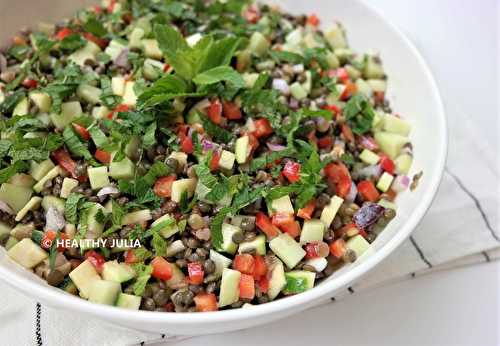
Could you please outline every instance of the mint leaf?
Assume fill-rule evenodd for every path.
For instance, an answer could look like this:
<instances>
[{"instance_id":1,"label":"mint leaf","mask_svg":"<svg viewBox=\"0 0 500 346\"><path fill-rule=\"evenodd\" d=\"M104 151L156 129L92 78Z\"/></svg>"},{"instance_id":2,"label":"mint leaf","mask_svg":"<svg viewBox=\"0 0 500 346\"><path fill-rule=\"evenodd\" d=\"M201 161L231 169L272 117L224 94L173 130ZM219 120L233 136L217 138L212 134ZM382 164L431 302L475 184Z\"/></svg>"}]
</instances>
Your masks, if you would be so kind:
<instances>
[{"instance_id":1,"label":"mint leaf","mask_svg":"<svg viewBox=\"0 0 500 346\"><path fill-rule=\"evenodd\" d=\"M241 88L245 87L245 83L242 77L237 71L230 67L226 66L219 66L206 71L199 74L193 79L193 82L199 85L208 85L224 81L231 83L235 86Z\"/></svg>"},{"instance_id":2,"label":"mint leaf","mask_svg":"<svg viewBox=\"0 0 500 346\"><path fill-rule=\"evenodd\" d=\"M144 134L142 142L142 146L147 149L154 145L156 143L155 132L156 134L157 123L153 122L146 130L145 134Z\"/></svg>"},{"instance_id":3,"label":"mint leaf","mask_svg":"<svg viewBox=\"0 0 500 346\"><path fill-rule=\"evenodd\" d=\"M84 196L80 194L76 193L71 193L68 197L65 203L65 218L69 223L76 224L78 220L78 210L80 202L84 199Z\"/></svg>"},{"instance_id":4,"label":"mint leaf","mask_svg":"<svg viewBox=\"0 0 500 346\"><path fill-rule=\"evenodd\" d=\"M354 94L347 102L343 110L343 114L346 118L348 122L351 126L353 132L360 135L365 133L369 131L372 127L373 119L375 115L374 111L371 105L367 99L361 94Z\"/></svg>"},{"instance_id":5,"label":"mint leaf","mask_svg":"<svg viewBox=\"0 0 500 346\"><path fill-rule=\"evenodd\" d=\"M166 252L167 244L165 239L164 239L157 231L152 233L153 238L152 239L152 245L154 249L156 257L157 256L166 256Z\"/></svg>"},{"instance_id":6,"label":"mint leaf","mask_svg":"<svg viewBox=\"0 0 500 346\"><path fill-rule=\"evenodd\" d=\"M200 113L200 118L202 122L204 130L205 130L207 134L211 136L213 138L221 142L227 143L233 139L234 135L230 132L218 126L210 120L205 116L201 114Z\"/></svg>"},{"instance_id":7,"label":"mint leaf","mask_svg":"<svg viewBox=\"0 0 500 346\"><path fill-rule=\"evenodd\" d=\"M140 296L144 293L145 288L151 276L153 269L151 265L146 265L143 263L137 263L132 265L133 269L137 272L137 277L133 286L133 290L135 295Z\"/></svg>"},{"instance_id":8,"label":"mint leaf","mask_svg":"<svg viewBox=\"0 0 500 346\"><path fill-rule=\"evenodd\" d=\"M98 126L99 125L95 124L94 125L88 128L89 133L97 148L101 148L107 146L109 143L107 136L104 133Z\"/></svg>"},{"instance_id":9,"label":"mint leaf","mask_svg":"<svg viewBox=\"0 0 500 346\"><path fill-rule=\"evenodd\" d=\"M107 31L104 27L101 22L96 19L96 18L92 17L83 25L83 29L88 32L98 37L102 37L106 35Z\"/></svg>"},{"instance_id":10,"label":"mint leaf","mask_svg":"<svg viewBox=\"0 0 500 346\"><path fill-rule=\"evenodd\" d=\"M26 162L22 161L18 161L13 164L5 168L0 170L0 183L3 183L7 181L13 176L17 173L27 169L29 168L29 166Z\"/></svg>"},{"instance_id":11,"label":"mint leaf","mask_svg":"<svg viewBox=\"0 0 500 346\"><path fill-rule=\"evenodd\" d=\"M238 37L227 37L213 43L209 48L208 52L199 70L202 72L220 66L226 66L230 64L231 60L237 49L241 41Z\"/></svg>"},{"instance_id":12,"label":"mint leaf","mask_svg":"<svg viewBox=\"0 0 500 346\"><path fill-rule=\"evenodd\" d=\"M269 53L272 58L278 62L286 62L294 64L300 64L304 62L304 58L300 55L292 52L286 51L272 51L273 50L269 51Z\"/></svg>"},{"instance_id":13,"label":"mint leaf","mask_svg":"<svg viewBox=\"0 0 500 346\"><path fill-rule=\"evenodd\" d=\"M25 94L22 90L18 90L13 93L5 98L5 100L1 103L0 104L0 113L6 114L10 114L18 103L22 100L25 95Z\"/></svg>"},{"instance_id":14,"label":"mint leaf","mask_svg":"<svg viewBox=\"0 0 500 346\"><path fill-rule=\"evenodd\" d=\"M78 137L74 131L71 126L67 126L63 131L63 135L64 141L69 150L73 155L78 157L82 157L90 161L94 161L92 156L89 151L86 145L82 143L82 142Z\"/></svg>"}]
</instances>

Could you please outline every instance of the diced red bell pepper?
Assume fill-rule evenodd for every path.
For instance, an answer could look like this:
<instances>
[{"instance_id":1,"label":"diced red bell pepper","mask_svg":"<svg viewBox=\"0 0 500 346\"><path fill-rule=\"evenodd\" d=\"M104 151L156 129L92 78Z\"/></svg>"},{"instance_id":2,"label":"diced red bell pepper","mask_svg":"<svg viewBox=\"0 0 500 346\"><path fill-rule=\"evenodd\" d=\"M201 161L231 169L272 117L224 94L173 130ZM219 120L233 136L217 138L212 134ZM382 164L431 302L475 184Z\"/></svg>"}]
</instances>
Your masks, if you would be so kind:
<instances>
[{"instance_id":1,"label":"diced red bell pepper","mask_svg":"<svg viewBox=\"0 0 500 346\"><path fill-rule=\"evenodd\" d=\"M107 11L108 13L112 13L115 7L117 0L111 0L109 3L108 8L107 6Z\"/></svg>"},{"instance_id":2,"label":"diced red bell pepper","mask_svg":"<svg viewBox=\"0 0 500 346\"><path fill-rule=\"evenodd\" d=\"M152 269L153 267L152 276L154 277L161 280L169 280L172 276L173 273L172 266L169 262L162 257L158 256L151 261Z\"/></svg>"},{"instance_id":3,"label":"diced red bell pepper","mask_svg":"<svg viewBox=\"0 0 500 346\"><path fill-rule=\"evenodd\" d=\"M282 174L287 178L290 183L294 183L300 180L300 174L301 166L299 163L292 161L288 161L285 165L282 171Z\"/></svg>"},{"instance_id":4,"label":"diced red bell pepper","mask_svg":"<svg viewBox=\"0 0 500 346\"><path fill-rule=\"evenodd\" d=\"M349 75L346 69L342 67L336 70L336 76L343 84L347 83L350 79Z\"/></svg>"},{"instance_id":5,"label":"diced red bell pepper","mask_svg":"<svg viewBox=\"0 0 500 346\"><path fill-rule=\"evenodd\" d=\"M299 236L301 231L299 223L296 221L292 221L284 224L279 227L283 232L287 233L293 238L295 238Z\"/></svg>"},{"instance_id":6,"label":"diced red bell pepper","mask_svg":"<svg viewBox=\"0 0 500 346\"><path fill-rule=\"evenodd\" d=\"M335 117L341 113L341 109L338 106L334 105L327 105L322 108L329 111L333 114L334 118Z\"/></svg>"},{"instance_id":7,"label":"diced red bell pepper","mask_svg":"<svg viewBox=\"0 0 500 346\"><path fill-rule=\"evenodd\" d=\"M329 163L325 168L325 173L329 180L335 184L336 188L336 194L340 197L344 198L349 192L351 188L352 182L349 172L346 166L342 163Z\"/></svg>"},{"instance_id":8,"label":"diced red bell pepper","mask_svg":"<svg viewBox=\"0 0 500 346\"><path fill-rule=\"evenodd\" d=\"M202 264L198 262L190 262L192 263L188 263L188 269L189 283L195 285L199 285L203 283L204 275L204 270Z\"/></svg>"},{"instance_id":9,"label":"diced red bell pepper","mask_svg":"<svg viewBox=\"0 0 500 346\"><path fill-rule=\"evenodd\" d=\"M140 262L140 258L139 260L135 255L134 249L130 249L125 252L125 263L130 264L136 263Z\"/></svg>"},{"instance_id":10,"label":"diced red bell pepper","mask_svg":"<svg viewBox=\"0 0 500 346\"><path fill-rule=\"evenodd\" d=\"M72 34L73 34L73 32L70 28L66 27L64 28L63 28L56 33L56 39L60 41L67 37L68 36Z\"/></svg>"},{"instance_id":11,"label":"diced red bell pepper","mask_svg":"<svg viewBox=\"0 0 500 346\"><path fill-rule=\"evenodd\" d=\"M72 123L72 125L74 129L83 140L88 141L90 138L90 134L88 130L83 126L76 123Z\"/></svg>"},{"instance_id":12,"label":"diced red bell pepper","mask_svg":"<svg viewBox=\"0 0 500 346\"><path fill-rule=\"evenodd\" d=\"M269 288L269 279L266 277L268 276L262 276L258 281L257 285L262 293L266 294Z\"/></svg>"},{"instance_id":13,"label":"diced red bell pepper","mask_svg":"<svg viewBox=\"0 0 500 346\"><path fill-rule=\"evenodd\" d=\"M165 176L158 178L154 185L153 190L156 195L160 197L170 197L171 195L173 182L176 180L176 175L172 175L168 176Z\"/></svg>"},{"instance_id":14,"label":"diced red bell pepper","mask_svg":"<svg viewBox=\"0 0 500 346\"><path fill-rule=\"evenodd\" d=\"M357 186L358 191L363 198L364 200L373 202L377 201L380 197L380 195L372 181L366 180L359 182Z\"/></svg>"},{"instance_id":15,"label":"diced red bell pepper","mask_svg":"<svg viewBox=\"0 0 500 346\"><path fill-rule=\"evenodd\" d=\"M240 109L236 103L228 101L224 101L223 104L223 116L230 120L237 120L242 119L242 113Z\"/></svg>"},{"instance_id":16,"label":"diced red bell pepper","mask_svg":"<svg viewBox=\"0 0 500 346\"><path fill-rule=\"evenodd\" d=\"M374 91L373 94L374 99L376 103L383 103L385 99L385 93L382 91Z\"/></svg>"},{"instance_id":17,"label":"diced red bell pepper","mask_svg":"<svg viewBox=\"0 0 500 346\"><path fill-rule=\"evenodd\" d=\"M254 269L253 276L256 280L263 276L267 275L267 265L263 256L257 254L255 255L254 256Z\"/></svg>"},{"instance_id":18,"label":"diced red bell pepper","mask_svg":"<svg viewBox=\"0 0 500 346\"><path fill-rule=\"evenodd\" d=\"M69 154L64 148L60 148L52 153L52 155L59 165L65 170L71 174L73 178L79 178L76 174L76 162L71 158Z\"/></svg>"},{"instance_id":19,"label":"diced red bell pepper","mask_svg":"<svg viewBox=\"0 0 500 346\"><path fill-rule=\"evenodd\" d=\"M313 14L309 16L308 16L307 20L307 24L311 25L312 26L317 27L320 23L320 21L318 17L314 14Z\"/></svg>"},{"instance_id":20,"label":"diced red bell pepper","mask_svg":"<svg viewBox=\"0 0 500 346\"><path fill-rule=\"evenodd\" d=\"M253 273L255 269L255 260L253 256L249 254L238 254L240 255L236 255L233 261L233 268L238 271L245 274L253 274Z\"/></svg>"},{"instance_id":21,"label":"diced red bell pepper","mask_svg":"<svg viewBox=\"0 0 500 346\"><path fill-rule=\"evenodd\" d=\"M130 107L129 106L124 104L120 104L113 110L108 114L107 118L111 120L112 120L116 113L122 112L126 112L129 111Z\"/></svg>"},{"instance_id":22,"label":"diced red bell pepper","mask_svg":"<svg viewBox=\"0 0 500 346\"><path fill-rule=\"evenodd\" d=\"M360 235L365 238L367 238L368 234L367 233L364 229L360 229L359 231L359 235Z\"/></svg>"},{"instance_id":23,"label":"diced red bell pepper","mask_svg":"<svg viewBox=\"0 0 500 346\"><path fill-rule=\"evenodd\" d=\"M350 142L354 142L355 138L354 139L354 135L351 129L348 125L344 123L344 124L341 125L341 131L345 139Z\"/></svg>"},{"instance_id":24,"label":"diced red bell pepper","mask_svg":"<svg viewBox=\"0 0 500 346\"><path fill-rule=\"evenodd\" d=\"M197 313L198 312L205 312L216 311L218 310L217 299L215 294L211 293L198 293L194 298Z\"/></svg>"},{"instance_id":25,"label":"diced red bell pepper","mask_svg":"<svg viewBox=\"0 0 500 346\"><path fill-rule=\"evenodd\" d=\"M323 149L329 148L333 146L333 140L332 136L325 136L317 140L317 142L318 148Z\"/></svg>"},{"instance_id":26,"label":"diced red bell pepper","mask_svg":"<svg viewBox=\"0 0 500 346\"><path fill-rule=\"evenodd\" d=\"M84 34L83 32L83 37L87 40L92 42L99 46L101 49L105 49L107 47L108 43L109 42L105 39L97 37L91 33L87 32L85 32Z\"/></svg>"},{"instance_id":27,"label":"diced red bell pepper","mask_svg":"<svg viewBox=\"0 0 500 346\"><path fill-rule=\"evenodd\" d=\"M217 151L213 151L210 163L210 169L211 171L215 171L218 169L221 156L221 153Z\"/></svg>"},{"instance_id":28,"label":"diced red bell pepper","mask_svg":"<svg viewBox=\"0 0 500 346\"><path fill-rule=\"evenodd\" d=\"M92 250L85 252L85 259L89 261L95 268L98 273L101 273L103 269L103 266L105 262L105 257L93 250Z\"/></svg>"},{"instance_id":29,"label":"diced red bell pepper","mask_svg":"<svg viewBox=\"0 0 500 346\"><path fill-rule=\"evenodd\" d=\"M253 299L255 296L255 287L254 278L250 275L245 274L241 274L240 278L239 287L239 297L243 299Z\"/></svg>"},{"instance_id":30,"label":"diced red bell pepper","mask_svg":"<svg viewBox=\"0 0 500 346\"><path fill-rule=\"evenodd\" d=\"M170 70L171 65L167 63L165 63L163 67L163 72L166 72L164 73L168 72L169 68Z\"/></svg>"},{"instance_id":31,"label":"diced red bell pepper","mask_svg":"<svg viewBox=\"0 0 500 346\"><path fill-rule=\"evenodd\" d=\"M222 105L218 99L217 99L213 101L212 101L210 105L207 109L207 114L211 121L216 124L220 124L222 121Z\"/></svg>"},{"instance_id":32,"label":"diced red bell pepper","mask_svg":"<svg viewBox=\"0 0 500 346\"><path fill-rule=\"evenodd\" d=\"M304 219L308 220L312 218L312 215L315 209L316 202L314 198L313 200L309 201L304 207L299 209L297 213L297 216L303 219Z\"/></svg>"},{"instance_id":33,"label":"diced red bell pepper","mask_svg":"<svg viewBox=\"0 0 500 346\"><path fill-rule=\"evenodd\" d=\"M341 101L345 101L357 92L357 88L356 84L353 83L349 81L345 83L345 87L342 93L339 98Z\"/></svg>"},{"instance_id":34,"label":"diced red bell pepper","mask_svg":"<svg viewBox=\"0 0 500 346\"><path fill-rule=\"evenodd\" d=\"M345 253L347 248L346 247L346 242L341 238L339 238L331 243L330 246L330 252L333 256L337 258L341 258Z\"/></svg>"},{"instance_id":35,"label":"diced red bell pepper","mask_svg":"<svg viewBox=\"0 0 500 346\"><path fill-rule=\"evenodd\" d=\"M104 164L109 164L111 161L111 154L101 149L96 149L94 156L100 162Z\"/></svg>"},{"instance_id":36,"label":"diced red bell pepper","mask_svg":"<svg viewBox=\"0 0 500 346\"><path fill-rule=\"evenodd\" d=\"M290 213L289 213L277 212L279 213L275 213L272 217L272 224L278 227L289 223L295 221L294 215Z\"/></svg>"},{"instance_id":37,"label":"diced red bell pepper","mask_svg":"<svg viewBox=\"0 0 500 346\"><path fill-rule=\"evenodd\" d=\"M37 80L29 78L23 79L22 86L28 89L32 89L36 88L38 84Z\"/></svg>"},{"instance_id":38,"label":"diced red bell pepper","mask_svg":"<svg viewBox=\"0 0 500 346\"><path fill-rule=\"evenodd\" d=\"M273 133L273 130L269 121L270 120L268 120L264 118L262 118L254 120L255 131L253 132L256 137L259 138L267 136Z\"/></svg>"},{"instance_id":39,"label":"diced red bell pepper","mask_svg":"<svg viewBox=\"0 0 500 346\"><path fill-rule=\"evenodd\" d=\"M255 135L250 133L251 134L247 134L248 138L249 136L249 145L251 149L251 152L255 151L259 146L260 144L256 136Z\"/></svg>"},{"instance_id":40,"label":"diced red bell pepper","mask_svg":"<svg viewBox=\"0 0 500 346\"><path fill-rule=\"evenodd\" d=\"M379 148L378 144L375 141L372 136L361 136L360 139L361 146L369 150L378 150Z\"/></svg>"},{"instance_id":41,"label":"diced red bell pepper","mask_svg":"<svg viewBox=\"0 0 500 346\"><path fill-rule=\"evenodd\" d=\"M46 249L47 251L52 245L53 241L55 241L57 237L57 232L56 232L52 230L48 230L46 231L45 231L40 244L42 248ZM63 245L59 245L56 249L60 252L64 252L65 248L65 246ZM64 233L60 233L59 237L62 240L68 239L67 235Z\"/></svg>"},{"instance_id":42,"label":"diced red bell pepper","mask_svg":"<svg viewBox=\"0 0 500 346\"><path fill-rule=\"evenodd\" d=\"M182 138L180 141L181 150L187 154L192 154L194 151L194 146L191 137L185 136L187 137Z\"/></svg>"},{"instance_id":43,"label":"diced red bell pepper","mask_svg":"<svg viewBox=\"0 0 500 346\"><path fill-rule=\"evenodd\" d=\"M382 169L391 175L394 174L395 166L394 162L389 157L385 155L381 155L380 160L380 164Z\"/></svg>"},{"instance_id":44,"label":"diced red bell pepper","mask_svg":"<svg viewBox=\"0 0 500 346\"><path fill-rule=\"evenodd\" d=\"M266 215L262 212L258 212L256 215L256 224L259 229L266 234L269 239L273 238L279 235L280 233L279 229L275 226L272 223L268 216Z\"/></svg>"}]
</instances>

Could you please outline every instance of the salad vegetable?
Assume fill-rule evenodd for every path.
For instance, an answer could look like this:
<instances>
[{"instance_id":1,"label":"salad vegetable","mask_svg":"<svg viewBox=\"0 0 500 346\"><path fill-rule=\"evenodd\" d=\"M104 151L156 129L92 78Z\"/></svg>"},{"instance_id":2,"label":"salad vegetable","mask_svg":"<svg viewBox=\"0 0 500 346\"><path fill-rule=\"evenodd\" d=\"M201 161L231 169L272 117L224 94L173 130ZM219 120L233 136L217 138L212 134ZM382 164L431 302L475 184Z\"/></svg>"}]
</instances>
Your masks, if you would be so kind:
<instances>
[{"instance_id":1,"label":"salad vegetable","mask_svg":"<svg viewBox=\"0 0 500 346\"><path fill-rule=\"evenodd\" d=\"M14 261L60 289L93 302L126 308L165 312L202 312L241 307L245 304L260 304L309 290L344 264L356 261L396 215L396 196L409 188L412 159L411 124L392 112L385 95L387 80L379 55L359 54L349 48L344 28L338 22L322 32L318 15L296 16L281 12L278 8L244 0L204 1L104 0L102 5L80 10L73 18L33 31L21 31L0 54L0 241Z\"/></svg>"}]
</instances>

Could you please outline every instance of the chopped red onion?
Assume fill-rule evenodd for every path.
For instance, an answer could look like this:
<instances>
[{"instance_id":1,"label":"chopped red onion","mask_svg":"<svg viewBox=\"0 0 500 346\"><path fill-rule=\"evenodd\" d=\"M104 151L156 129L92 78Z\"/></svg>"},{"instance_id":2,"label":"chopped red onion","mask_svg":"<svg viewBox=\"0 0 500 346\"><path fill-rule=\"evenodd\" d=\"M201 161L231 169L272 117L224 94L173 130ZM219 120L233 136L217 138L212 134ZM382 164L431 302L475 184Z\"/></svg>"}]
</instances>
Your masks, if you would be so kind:
<instances>
[{"instance_id":1,"label":"chopped red onion","mask_svg":"<svg viewBox=\"0 0 500 346\"><path fill-rule=\"evenodd\" d=\"M410 183L410 179L408 176L402 175L398 175L400 176L396 176L392 184L392 189L396 192L401 192L407 189Z\"/></svg>"},{"instance_id":2,"label":"chopped red onion","mask_svg":"<svg viewBox=\"0 0 500 346\"><path fill-rule=\"evenodd\" d=\"M9 205L3 201L0 200L0 209L1 211L11 215L15 214L15 213Z\"/></svg>"},{"instance_id":3,"label":"chopped red onion","mask_svg":"<svg viewBox=\"0 0 500 346\"><path fill-rule=\"evenodd\" d=\"M215 149L217 146L217 144L208 140L204 139L202 141L202 146L204 151L207 151Z\"/></svg>"},{"instance_id":4,"label":"chopped red onion","mask_svg":"<svg viewBox=\"0 0 500 346\"><path fill-rule=\"evenodd\" d=\"M290 93L290 89L288 83L283 79L273 79L272 86L272 88L277 90L281 92L284 95L289 95Z\"/></svg>"},{"instance_id":5,"label":"chopped red onion","mask_svg":"<svg viewBox=\"0 0 500 346\"><path fill-rule=\"evenodd\" d=\"M353 181L351 184L351 188L345 199L346 199L346 201L350 203L354 202L355 199L357 195L358 191L356 186Z\"/></svg>"},{"instance_id":6,"label":"chopped red onion","mask_svg":"<svg viewBox=\"0 0 500 346\"><path fill-rule=\"evenodd\" d=\"M286 149L286 146L281 145L277 144L270 143L266 143L267 147L272 151L281 151Z\"/></svg>"},{"instance_id":7,"label":"chopped red onion","mask_svg":"<svg viewBox=\"0 0 500 346\"><path fill-rule=\"evenodd\" d=\"M378 144L377 144L371 136L361 136L361 145L365 148L369 150L375 150L379 148Z\"/></svg>"},{"instance_id":8,"label":"chopped red onion","mask_svg":"<svg viewBox=\"0 0 500 346\"><path fill-rule=\"evenodd\" d=\"M129 67L128 56L129 50L128 48L124 48L117 56L114 60L113 62L116 66L125 68Z\"/></svg>"},{"instance_id":9,"label":"chopped red onion","mask_svg":"<svg viewBox=\"0 0 500 346\"><path fill-rule=\"evenodd\" d=\"M367 166L357 171L358 175L361 177L366 178L377 177L381 175L382 173L382 169L380 165L369 165L371 166Z\"/></svg>"},{"instance_id":10,"label":"chopped red onion","mask_svg":"<svg viewBox=\"0 0 500 346\"><path fill-rule=\"evenodd\" d=\"M46 213L46 224L45 229L49 229L54 231L58 231L63 229L65 227L66 223L64 217L60 211L53 207L49 207L49 208Z\"/></svg>"},{"instance_id":11,"label":"chopped red onion","mask_svg":"<svg viewBox=\"0 0 500 346\"><path fill-rule=\"evenodd\" d=\"M103 197L111 194L115 194L119 193L119 189L114 186L106 186L99 190L97 194L97 197Z\"/></svg>"}]
</instances>

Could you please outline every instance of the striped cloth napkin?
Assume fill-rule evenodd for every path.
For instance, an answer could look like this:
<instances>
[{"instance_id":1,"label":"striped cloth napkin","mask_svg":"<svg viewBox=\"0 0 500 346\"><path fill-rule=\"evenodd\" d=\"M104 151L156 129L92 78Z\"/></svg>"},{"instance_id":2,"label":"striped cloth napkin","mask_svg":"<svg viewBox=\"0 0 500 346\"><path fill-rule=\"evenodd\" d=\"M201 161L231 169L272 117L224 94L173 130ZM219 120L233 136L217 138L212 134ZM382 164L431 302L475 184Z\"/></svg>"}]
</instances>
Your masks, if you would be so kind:
<instances>
[{"instance_id":1,"label":"striped cloth napkin","mask_svg":"<svg viewBox=\"0 0 500 346\"><path fill-rule=\"evenodd\" d=\"M346 290L338 293L331 299L339 299L353 292L379 286L431 272L500 259L500 231L495 227L498 223L498 197L496 189L499 174L495 159L495 153L480 135L475 123L458 109L453 109L448 112L454 116L450 124L450 149L447 166L439 192L431 208L411 237L380 265ZM120 345L169 344L181 339L180 337L140 332L108 324L101 321L91 320L73 313L57 311L17 292L13 288L2 282L0 300L0 343L22 345ZM476 175L480 171L480 180Z\"/></svg>"}]
</instances>

